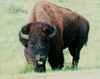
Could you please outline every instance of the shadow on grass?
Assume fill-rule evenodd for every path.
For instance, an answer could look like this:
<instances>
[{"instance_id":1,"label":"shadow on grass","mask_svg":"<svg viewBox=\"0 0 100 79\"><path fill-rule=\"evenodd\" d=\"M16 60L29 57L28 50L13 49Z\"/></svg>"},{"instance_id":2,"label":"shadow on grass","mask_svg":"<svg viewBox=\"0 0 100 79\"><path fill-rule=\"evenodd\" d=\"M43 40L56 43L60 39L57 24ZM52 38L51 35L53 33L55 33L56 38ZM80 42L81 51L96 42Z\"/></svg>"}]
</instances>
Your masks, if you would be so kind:
<instances>
[{"instance_id":1,"label":"shadow on grass","mask_svg":"<svg viewBox=\"0 0 100 79\"><path fill-rule=\"evenodd\" d=\"M100 69L100 67L74 67L74 68L71 66L63 66L65 67L61 70L64 71L76 71L87 70L96 69Z\"/></svg>"},{"instance_id":2,"label":"shadow on grass","mask_svg":"<svg viewBox=\"0 0 100 79\"><path fill-rule=\"evenodd\" d=\"M96 69L100 69L100 67L75 67L77 66L74 67L70 64L66 64L68 65L64 65L64 67L60 70L61 69L52 70L49 66L46 70L46 72L50 72L63 71L76 71L87 70ZM19 72L22 74L33 72L34 74L33 65L31 64L26 64Z\"/></svg>"}]
</instances>

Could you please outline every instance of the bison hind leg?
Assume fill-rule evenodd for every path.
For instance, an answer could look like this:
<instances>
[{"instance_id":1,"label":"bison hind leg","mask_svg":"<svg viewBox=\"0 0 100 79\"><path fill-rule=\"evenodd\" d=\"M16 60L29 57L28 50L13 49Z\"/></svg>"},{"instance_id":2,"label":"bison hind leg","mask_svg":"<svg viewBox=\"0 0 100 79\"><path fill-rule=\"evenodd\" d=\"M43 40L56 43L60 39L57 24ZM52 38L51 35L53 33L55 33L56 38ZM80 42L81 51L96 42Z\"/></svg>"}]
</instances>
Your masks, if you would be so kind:
<instances>
[{"instance_id":1,"label":"bison hind leg","mask_svg":"<svg viewBox=\"0 0 100 79\"><path fill-rule=\"evenodd\" d=\"M74 68L78 66L78 64L80 57L80 52L84 44L86 43L87 39L88 38L80 38L79 40L68 47L71 55L72 55L73 59L72 64L73 69Z\"/></svg>"}]
</instances>

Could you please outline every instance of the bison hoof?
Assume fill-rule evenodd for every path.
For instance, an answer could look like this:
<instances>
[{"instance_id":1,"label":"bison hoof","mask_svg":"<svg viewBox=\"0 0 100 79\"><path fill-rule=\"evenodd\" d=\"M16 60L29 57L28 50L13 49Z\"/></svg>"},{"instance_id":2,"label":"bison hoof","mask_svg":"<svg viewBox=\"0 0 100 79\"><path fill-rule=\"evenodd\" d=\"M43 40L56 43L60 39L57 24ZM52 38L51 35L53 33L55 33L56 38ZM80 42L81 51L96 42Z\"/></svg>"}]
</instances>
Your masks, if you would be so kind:
<instances>
[{"instance_id":1,"label":"bison hoof","mask_svg":"<svg viewBox=\"0 0 100 79\"><path fill-rule=\"evenodd\" d=\"M78 70L78 66L76 65L72 65L71 68L73 70Z\"/></svg>"}]
</instances>

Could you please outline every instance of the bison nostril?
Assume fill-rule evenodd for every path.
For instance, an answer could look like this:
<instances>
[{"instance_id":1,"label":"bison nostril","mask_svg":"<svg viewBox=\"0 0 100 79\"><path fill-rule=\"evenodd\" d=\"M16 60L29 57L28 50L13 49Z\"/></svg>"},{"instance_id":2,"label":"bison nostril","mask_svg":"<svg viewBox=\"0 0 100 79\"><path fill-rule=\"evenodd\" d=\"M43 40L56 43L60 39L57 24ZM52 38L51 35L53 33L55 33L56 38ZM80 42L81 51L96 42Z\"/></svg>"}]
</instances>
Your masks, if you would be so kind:
<instances>
[{"instance_id":1,"label":"bison nostril","mask_svg":"<svg viewBox=\"0 0 100 79\"><path fill-rule=\"evenodd\" d=\"M47 56L41 56L40 59L41 61L45 61L46 57Z\"/></svg>"},{"instance_id":2,"label":"bison nostril","mask_svg":"<svg viewBox=\"0 0 100 79\"><path fill-rule=\"evenodd\" d=\"M36 55L36 60L39 61L40 59L40 55Z\"/></svg>"},{"instance_id":3,"label":"bison nostril","mask_svg":"<svg viewBox=\"0 0 100 79\"><path fill-rule=\"evenodd\" d=\"M36 60L39 61L45 61L46 57L47 56L44 56L36 55Z\"/></svg>"}]
</instances>

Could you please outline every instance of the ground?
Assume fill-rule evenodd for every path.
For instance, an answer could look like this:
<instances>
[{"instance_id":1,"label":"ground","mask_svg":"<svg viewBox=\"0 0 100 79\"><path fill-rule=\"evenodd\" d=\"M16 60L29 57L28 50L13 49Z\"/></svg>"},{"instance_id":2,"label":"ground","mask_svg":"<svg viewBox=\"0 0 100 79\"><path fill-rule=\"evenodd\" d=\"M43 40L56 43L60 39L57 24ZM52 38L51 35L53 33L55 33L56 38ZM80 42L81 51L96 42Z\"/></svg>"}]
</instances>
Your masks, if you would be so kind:
<instances>
[{"instance_id":1,"label":"ground","mask_svg":"<svg viewBox=\"0 0 100 79\"><path fill-rule=\"evenodd\" d=\"M32 74L28 75L29 74L25 75L22 75L18 76L20 75L16 76L9 76L3 77L5 76L1 77L0 78L1 79L100 79L100 69L91 69L93 70L89 70L75 71L60 71L49 73L39 73L41 74L37 73L37 74L33 76Z\"/></svg>"},{"instance_id":2,"label":"ground","mask_svg":"<svg viewBox=\"0 0 100 79\"><path fill-rule=\"evenodd\" d=\"M100 79L100 71L94 70L90 70L88 71L77 71L73 72L75 71L64 72L63 74L52 76L45 77L35 78L33 79Z\"/></svg>"}]
</instances>

